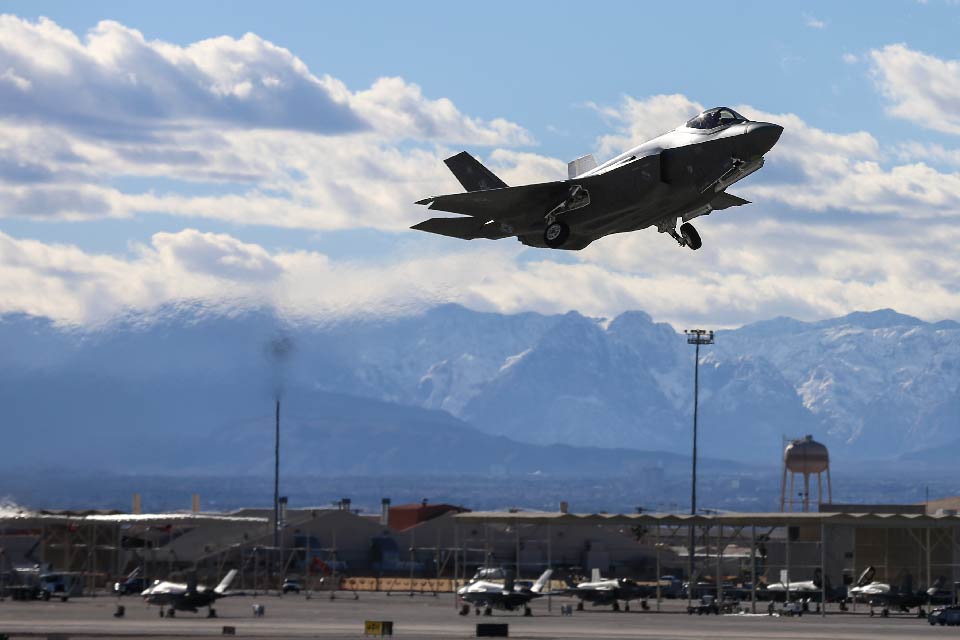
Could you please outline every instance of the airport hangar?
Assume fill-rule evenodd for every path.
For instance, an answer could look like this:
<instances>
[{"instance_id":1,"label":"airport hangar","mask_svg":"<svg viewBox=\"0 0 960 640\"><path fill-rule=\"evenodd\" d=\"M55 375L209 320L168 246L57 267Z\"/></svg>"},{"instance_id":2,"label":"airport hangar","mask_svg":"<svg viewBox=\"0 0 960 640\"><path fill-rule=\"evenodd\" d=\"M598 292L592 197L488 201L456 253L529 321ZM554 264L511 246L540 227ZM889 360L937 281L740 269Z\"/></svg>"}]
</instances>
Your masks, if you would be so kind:
<instances>
[{"instance_id":1,"label":"airport hangar","mask_svg":"<svg viewBox=\"0 0 960 640\"><path fill-rule=\"evenodd\" d=\"M450 505L413 504L389 508L385 500L383 514L365 515L352 511L347 500L337 508L288 510L279 550L269 546L272 536L267 509L248 509L227 514L24 513L0 516L0 573L30 561L59 570L79 572L88 590L104 587L136 566L141 566L148 581L195 569L201 581L213 582L231 567L239 570L235 589L275 588L284 575L300 576L308 589L336 584L344 588L443 592L468 579L479 565L513 567L522 578L532 578L545 568L578 568L584 575L596 568L605 576L623 576L651 580L668 573L679 577L686 573L688 538L693 531L698 580L714 584L778 582L784 569L792 581L809 580L818 567L834 586L849 584L868 566L876 567L875 580L897 584L909 573L915 585L929 585L942 576L948 585L960 581L960 517L954 499L923 505L821 505L821 512L725 513L697 516L673 514L582 514L526 511L472 512Z\"/></svg>"}]
</instances>

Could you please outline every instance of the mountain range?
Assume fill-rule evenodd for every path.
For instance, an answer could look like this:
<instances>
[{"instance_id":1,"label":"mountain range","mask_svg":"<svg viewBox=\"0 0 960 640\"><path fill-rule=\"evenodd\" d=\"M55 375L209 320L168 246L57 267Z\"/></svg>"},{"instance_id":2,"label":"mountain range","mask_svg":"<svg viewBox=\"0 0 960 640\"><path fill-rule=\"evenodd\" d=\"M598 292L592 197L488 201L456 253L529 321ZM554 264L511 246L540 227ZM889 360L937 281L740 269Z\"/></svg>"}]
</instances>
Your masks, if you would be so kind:
<instances>
[{"instance_id":1,"label":"mountain range","mask_svg":"<svg viewBox=\"0 0 960 640\"><path fill-rule=\"evenodd\" d=\"M682 333L638 310L610 319L589 318L575 312L559 315L485 313L447 304L403 317L364 317L321 322L284 318L270 308L215 309L198 303L184 303L149 313L132 312L95 327L60 326L48 319L21 314L0 315L0 412L10 465L69 464L92 460L106 471L267 472L271 464L274 397L281 397L285 466L300 472L359 473L569 470L625 472L653 466L685 465L690 446L693 400L694 352ZM784 438L810 434L829 446L834 459L855 461L902 456L915 461L936 458L960 436L960 323L928 323L888 309L809 323L781 317L717 333L715 344L700 348L699 450L705 459L769 467L779 464Z\"/></svg>"}]
</instances>

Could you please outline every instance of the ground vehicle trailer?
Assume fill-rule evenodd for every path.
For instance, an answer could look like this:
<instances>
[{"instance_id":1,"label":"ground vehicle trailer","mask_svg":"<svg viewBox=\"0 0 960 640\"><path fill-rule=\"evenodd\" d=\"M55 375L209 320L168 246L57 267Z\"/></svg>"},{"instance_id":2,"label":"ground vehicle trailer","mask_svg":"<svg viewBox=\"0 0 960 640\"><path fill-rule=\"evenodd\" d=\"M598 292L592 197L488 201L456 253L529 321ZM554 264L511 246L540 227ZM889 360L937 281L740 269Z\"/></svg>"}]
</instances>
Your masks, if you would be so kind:
<instances>
[{"instance_id":1,"label":"ground vehicle trailer","mask_svg":"<svg viewBox=\"0 0 960 640\"><path fill-rule=\"evenodd\" d=\"M953 606L937 607L930 611L927 618L930 625L934 625L938 624L942 626L946 625L953 626L960 625L960 606L955 605Z\"/></svg>"}]
</instances>

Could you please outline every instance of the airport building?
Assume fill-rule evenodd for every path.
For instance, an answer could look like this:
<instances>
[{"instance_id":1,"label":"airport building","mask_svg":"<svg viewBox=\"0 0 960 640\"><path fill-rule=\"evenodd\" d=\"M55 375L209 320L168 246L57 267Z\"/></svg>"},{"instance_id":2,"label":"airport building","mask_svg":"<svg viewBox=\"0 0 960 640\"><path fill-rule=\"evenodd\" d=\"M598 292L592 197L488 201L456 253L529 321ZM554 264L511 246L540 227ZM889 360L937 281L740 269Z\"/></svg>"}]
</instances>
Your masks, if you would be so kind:
<instances>
[{"instance_id":1,"label":"airport building","mask_svg":"<svg viewBox=\"0 0 960 640\"><path fill-rule=\"evenodd\" d=\"M549 566L555 569L555 580L565 575L589 576L594 568L604 576L654 580L667 574L686 579L690 534L694 539L694 563L698 584L707 590L724 587L810 580L819 568L829 586L851 585L867 567L875 568L874 580L919 588L940 583L947 590L960 580L960 517L956 512L960 498L923 505L821 505L822 511L696 515L660 514L576 514L564 512L472 512L456 505L384 505L380 514L356 513L345 500L334 508L286 510L278 549L272 546L271 509L245 509L226 514L189 513L135 514L92 512L25 512L0 516L0 572L9 578L14 569L30 565L79 574L86 589L102 589L139 566L145 579L180 577L195 570L201 583L213 583L229 569L239 569L234 589L274 589L284 577L296 576L310 589L338 587L389 590L448 590L468 579L479 566L512 568L521 579L532 579Z\"/></svg>"}]
</instances>

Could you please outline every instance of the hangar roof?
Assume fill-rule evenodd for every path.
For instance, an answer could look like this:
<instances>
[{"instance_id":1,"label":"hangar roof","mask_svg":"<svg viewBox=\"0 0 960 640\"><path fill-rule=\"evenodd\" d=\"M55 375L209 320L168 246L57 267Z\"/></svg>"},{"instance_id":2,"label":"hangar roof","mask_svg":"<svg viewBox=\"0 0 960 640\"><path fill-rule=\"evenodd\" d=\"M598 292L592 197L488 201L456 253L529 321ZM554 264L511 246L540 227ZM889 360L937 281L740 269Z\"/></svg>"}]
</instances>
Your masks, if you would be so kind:
<instances>
[{"instance_id":1,"label":"hangar roof","mask_svg":"<svg viewBox=\"0 0 960 640\"><path fill-rule=\"evenodd\" d=\"M960 526L960 515L941 515L878 513L770 512L732 512L704 515L642 513L638 514L579 514L556 512L521 511L515 512L489 511L476 511L454 515L457 521L475 523L479 522L500 523L612 525L673 525L716 526L720 525L743 526L773 526L777 527L815 524L873 526Z\"/></svg>"}]
</instances>

